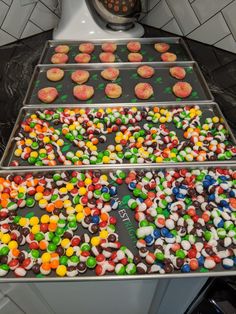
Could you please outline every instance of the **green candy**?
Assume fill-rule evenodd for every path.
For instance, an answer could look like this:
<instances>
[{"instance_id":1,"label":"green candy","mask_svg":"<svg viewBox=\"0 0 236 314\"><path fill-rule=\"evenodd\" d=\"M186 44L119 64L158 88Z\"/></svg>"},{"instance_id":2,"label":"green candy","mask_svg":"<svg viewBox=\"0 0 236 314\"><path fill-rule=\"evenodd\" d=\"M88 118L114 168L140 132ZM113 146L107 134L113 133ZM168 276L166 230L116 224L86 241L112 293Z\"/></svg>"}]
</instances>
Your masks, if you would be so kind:
<instances>
[{"instance_id":1,"label":"green candy","mask_svg":"<svg viewBox=\"0 0 236 314\"><path fill-rule=\"evenodd\" d=\"M41 233L36 233L35 236L35 240L39 242L40 241L44 239L45 238L44 234L40 232Z\"/></svg>"},{"instance_id":2,"label":"green candy","mask_svg":"<svg viewBox=\"0 0 236 314\"><path fill-rule=\"evenodd\" d=\"M55 252L57 248L56 244L52 243L49 243L48 248L47 247L48 252Z\"/></svg>"},{"instance_id":3,"label":"green candy","mask_svg":"<svg viewBox=\"0 0 236 314\"><path fill-rule=\"evenodd\" d=\"M5 246L1 248L0 251L0 256L3 255L5 256L6 254L7 256L10 250L8 247L9 246Z\"/></svg>"},{"instance_id":4,"label":"green candy","mask_svg":"<svg viewBox=\"0 0 236 314\"><path fill-rule=\"evenodd\" d=\"M70 261L75 264L79 263L79 257L75 255L74 255L70 257Z\"/></svg>"},{"instance_id":5,"label":"green candy","mask_svg":"<svg viewBox=\"0 0 236 314\"><path fill-rule=\"evenodd\" d=\"M204 234L204 239L205 237L206 241L210 241L211 240L213 235L212 234L210 231L205 231Z\"/></svg>"},{"instance_id":6,"label":"green candy","mask_svg":"<svg viewBox=\"0 0 236 314\"><path fill-rule=\"evenodd\" d=\"M155 253L157 254L155 255L157 260L162 261L163 261L165 257L163 253L161 252L157 252L159 253Z\"/></svg>"},{"instance_id":7,"label":"green candy","mask_svg":"<svg viewBox=\"0 0 236 314\"><path fill-rule=\"evenodd\" d=\"M139 225L140 227L144 227L149 226L149 222L147 220L144 220L140 221Z\"/></svg>"},{"instance_id":8,"label":"green candy","mask_svg":"<svg viewBox=\"0 0 236 314\"><path fill-rule=\"evenodd\" d=\"M31 255L34 259L38 259L40 255L39 251L34 249L32 250L31 251Z\"/></svg>"},{"instance_id":9,"label":"green candy","mask_svg":"<svg viewBox=\"0 0 236 314\"><path fill-rule=\"evenodd\" d=\"M115 273L118 275L124 275L126 270L124 265L123 264L119 264L117 265L116 265L115 269Z\"/></svg>"},{"instance_id":10,"label":"green candy","mask_svg":"<svg viewBox=\"0 0 236 314\"><path fill-rule=\"evenodd\" d=\"M182 259L186 258L185 257L185 254L183 250L181 249L180 249L176 251L176 256Z\"/></svg>"},{"instance_id":11,"label":"green candy","mask_svg":"<svg viewBox=\"0 0 236 314\"><path fill-rule=\"evenodd\" d=\"M126 272L128 275L132 275L136 273L136 265L133 263L129 263L126 267Z\"/></svg>"},{"instance_id":12,"label":"green candy","mask_svg":"<svg viewBox=\"0 0 236 314\"><path fill-rule=\"evenodd\" d=\"M52 241L56 246L59 245L61 239L59 239L61 238L57 235L53 237Z\"/></svg>"},{"instance_id":13,"label":"green candy","mask_svg":"<svg viewBox=\"0 0 236 314\"><path fill-rule=\"evenodd\" d=\"M29 207L33 207L35 204L35 200L34 199L30 197L31 198L27 198L26 201L26 206Z\"/></svg>"},{"instance_id":14,"label":"green candy","mask_svg":"<svg viewBox=\"0 0 236 314\"><path fill-rule=\"evenodd\" d=\"M86 262L86 266L89 268L94 268L95 267L97 263L96 264L96 259L94 257L90 256L90 258L89 256Z\"/></svg>"},{"instance_id":15,"label":"green candy","mask_svg":"<svg viewBox=\"0 0 236 314\"><path fill-rule=\"evenodd\" d=\"M81 251L90 251L91 248L89 244L87 243L83 243L80 248L81 248Z\"/></svg>"},{"instance_id":16,"label":"green candy","mask_svg":"<svg viewBox=\"0 0 236 314\"><path fill-rule=\"evenodd\" d=\"M65 265L66 266L68 262L68 257L66 256L61 256L59 259L60 266L61 265Z\"/></svg>"}]
</instances>

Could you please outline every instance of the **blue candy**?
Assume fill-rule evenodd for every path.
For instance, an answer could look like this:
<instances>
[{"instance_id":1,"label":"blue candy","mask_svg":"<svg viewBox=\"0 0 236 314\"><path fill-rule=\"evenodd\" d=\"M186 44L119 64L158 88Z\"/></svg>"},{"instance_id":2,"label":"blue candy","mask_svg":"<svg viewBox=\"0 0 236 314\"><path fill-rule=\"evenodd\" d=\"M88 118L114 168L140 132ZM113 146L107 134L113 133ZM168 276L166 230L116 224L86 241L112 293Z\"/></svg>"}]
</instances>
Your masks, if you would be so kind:
<instances>
[{"instance_id":1,"label":"blue candy","mask_svg":"<svg viewBox=\"0 0 236 314\"><path fill-rule=\"evenodd\" d=\"M117 209L119 205L119 202L113 199L111 199L110 204L112 209Z\"/></svg>"},{"instance_id":2,"label":"blue candy","mask_svg":"<svg viewBox=\"0 0 236 314\"><path fill-rule=\"evenodd\" d=\"M188 264L184 264L181 268L181 272L188 273L186 272L190 272L190 270L191 270L189 265Z\"/></svg>"},{"instance_id":3,"label":"blue candy","mask_svg":"<svg viewBox=\"0 0 236 314\"><path fill-rule=\"evenodd\" d=\"M102 186L101 192L104 193L109 193L109 188L105 186L103 188Z\"/></svg>"},{"instance_id":4,"label":"blue candy","mask_svg":"<svg viewBox=\"0 0 236 314\"><path fill-rule=\"evenodd\" d=\"M150 235L149 235L144 238L146 239L144 239L148 246L152 245L154 242L154 238Z\"/></svg>"},{"instance_id":5,"label":"blue candy","mask_svg":"<svg viewBox=\"0 0 236 314\"><path fill-rule=\"evenodd\" d=\"M92 223L96 223L95 224L99 223L99 216L95 216L97 215L93 216L92 217Z\"/></svg>"},{"instance_id":6,"label":"blue candy","mask_svg":"<svg viewBox=\"0 0 236 314\"><path fill-rule=\"evenodd\" d=\"M110 186L109 192L111 196L113 196L117 194L117 187L113 186L111 188Z\"/></svg>"},{"instance_id":7,"label":"blue candy","mask_svg":"<svg viewBox=\"0 0 236 314\"><path fill-rule=\"evenodd\" d=\"M203 266L204 264L204 260L205 260L203 256L199 256L201 257L197 258L199 266Z\"/></svg>"},{"instance_id":8,"label":"blue candy","mask_svg":"<svg viewBox=\"0 0 236 314\"><path fill-rule=\"evenodd\" d=\"M209 201L214 201L215 199L215 194L211 194L208 196L208 201L211 202Z\"/></svg>"},{"instance_id":9,"label":"blue candy","mask_svg":"<svg viewBox=\"0 0 236 314\"><path fill-rule=\"evenodd\" d=\"M156 239L160 237L161 235L161 234L160 230L156 229L153 231L153 237Z\"/></svg>"},{"instance_id":10,"label":"blue candy","mask_svg":"<svg viewBox=\"0 0 236 314\"><path fill-rule=\"evenodd\" d=\"M169 230L168 229L164 227L164 228L161 229L161 235L165 237L169 234Z\"/></svg>"},{"instance_id":11,"label":"blue candy","mask_svg":"<svg viewBox=\"0 0 236 314\"><path fill-rule=\"evenodd\" d=\"M134 190L136 186L136 183L134 182L130 182L128 186L128 187L130 190Z\"/></svg>"},{"instance_id":12,"label":"blue candy","mask_svg":"<svg viewBox=\"0 0 236 314\"><path fill-rule=\"evenodd\" d=\"M179 193L179 189L176 187L175 186L172 190L173 194L175 194L175 195Z\"/></svg>"}]
</instances>

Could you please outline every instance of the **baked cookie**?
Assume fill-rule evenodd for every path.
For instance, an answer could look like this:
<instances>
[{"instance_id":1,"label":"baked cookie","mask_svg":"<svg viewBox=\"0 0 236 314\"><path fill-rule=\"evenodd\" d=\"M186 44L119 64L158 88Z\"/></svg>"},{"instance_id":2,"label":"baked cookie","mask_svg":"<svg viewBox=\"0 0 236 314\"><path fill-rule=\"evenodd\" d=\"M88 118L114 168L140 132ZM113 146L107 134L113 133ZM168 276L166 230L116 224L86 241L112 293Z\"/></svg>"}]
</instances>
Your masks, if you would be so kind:
<instances>
[{"instance_id":1,"label":"baked cookie","mask_svg":"<svg viewBox=\"0 0 236 314\"><path fill-rule=\"evenodd\" d=\"M101 73L101 75L104 79L108 80L113 81L117 79L119 75L119 70L118 68L114 68L110 67L111 68L104 69Z\"/></svg>"},{"instance_id":2,"label":"baked cookie","mask_svg":"<svg viewBox=\"0 0 236 314\"><path fill-rule=\"evenodd\" d=\"M60 81L64 76L64 70L63 70L59 68L50 68L48 71L47 69L46 76L48 80L56 82L56 81Z\"/></svg>"},{"instance_id":3,"label":"baked cookie","mask_svg":"<svg viewBox=\"0 0 236 314\"><path fill-rule=\"evenodd\" d=\"M175 95L176 96L180 98L185 98L189 96L191 94L192 90L192 86L187 82L178 82L173 86L172 90Z\"/></svg>"},{"instance_id":4,"label":"baked cookie","mask_svg":"<svg viewBox=\"0 0 236 314\"><path fill-rule=\"evenodd\" d=\"M69 58L67 54L63 53L56 53L52 55L51 59L51 63L56 64L64 64L68 62Z\"/></svg>"},{"instance_id":5,"label":"baked cookie","mask_svg":"<svg viewBox=\"0 0 236 314\"><path fill-rule=\"evenodd\" d=\"M78 84L83 84L88 81L90 75L88 71L84 70L78 70L74 71L71 75L71 77L72 81Z\"/></svg>"},{"instance_id":6,"label":"baked cookie","mask_svg":"<svg viewBox=\"0 0 236 314\"><path fill-rule=\"evenodd\" d=\"M120 97L122 93L122 89L120 85L114 83L110 83L106 85L105 89L105 93L107 97L112 98L118 98Z\"/></svg>"},{"instance_id":7,"label":"baked cookie","mask_svg":"<svg viewBox=\"0 0 236 314\"><path fill-rule=\"evenodd\" d=\"M137 97L137 98L145 100L150 98L154 93L152 86L148 83L138 83L135 87L135 94Z\"/></svg>"},{"instance_id":8,"label":"baked cookie","mask_svg":"<svg viewBox=\"0 0 236 314\"><path fill-rule=\"evenodd\" d=\"M40 89L38 92L38 99L44 103L46 103L48 104L53 102L58 96L59 95L57 89L53 87L47 87Z\"/></svg>"},{"instance_id":9,"label":"baked cookie","mask_svg":"<svg viewBox=\"0 0 236 314\"><path fill-rule=\"evenodd\" d=\"M84 85L78 85L73 88L73 94L77 99L85 101L86 100L90 99L94 94L94 88L92 86Z\"/></svg>"}]
</instances>

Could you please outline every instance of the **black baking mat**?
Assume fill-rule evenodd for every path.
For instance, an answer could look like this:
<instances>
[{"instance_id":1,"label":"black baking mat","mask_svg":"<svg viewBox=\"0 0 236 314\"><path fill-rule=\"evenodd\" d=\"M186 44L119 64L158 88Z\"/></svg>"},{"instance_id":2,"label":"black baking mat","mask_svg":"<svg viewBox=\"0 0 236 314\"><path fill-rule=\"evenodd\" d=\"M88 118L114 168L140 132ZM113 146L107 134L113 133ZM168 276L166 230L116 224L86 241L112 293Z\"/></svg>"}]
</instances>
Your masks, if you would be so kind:
<instances>
[{"instance_id":1,"label":"black baking mat","mask_svg":"<svg viewBox=\"0 0 236 314\"><path fill-rule=\"evenodd\" d=\"M70 49L67 55L68 55L69 59L67 63L77 63L74 59L77 54L80 53L79 49L79 45L84 42L69 42L65 41L60 43L54 42L48 42L45 50L39 63L44 64L52 64L51 60L52 56L56 53L55 48L59 45L67 45ZM155 50L154 44L160 42L164 42L157 38L156 40L150 40L150 42L142 42L142 39L136 40L141 43L141 50L138 52L142 54L143 58L142 62L153 62L162 61L161 57L161 53ZM187 61L192 60L191 56L185 45L183 40L177 42L176 38L175 40L168 39L166 42L170 45L170 49L167 51L176 54L177 58L177 61ZM121 43L114 40L117 45L117 49L114 53L116 58L115 62L130 62L128 59L128 55L130 52L127 48L127 43L132 40L128 40L126 43ZM102 47L102 43L94 43L95 47L94 51L91 54L91 58L90 63L101 63L99 56L100 53L103 52ZM109 42L104 41L105 44Z\"/></svg>"},{"instance_id":2,"label":"black baking mat","mask_svg":"<svg viewBox=\"0 0 236 314\"><path fill-rule=\"evenodd\" d=\"M7 146L6 151L2 159L1 164L2 167L10 167L10 165L13 160L17 160L19 164L16 168L27 167L35 167L34 165L30 165L27 161L15 156L14 152L17 147L15 137L18 137L18 134L21 133L28 138L28 133L25 133L21 127L22 122L26 121L33 114L37 112L42 112L47 109L56 112L56 108L51 108L49 106L44 108L40 107L27 109L28 108L24 107L16 123L16 127L11 137ZM200 110L202 111L202 115L200 119L201 124L203 124L206 118L211 118L215 116L221 118L223 117L217 105L213 103L201 105ZM107 139L105 143L98 143L97 148L97 152L102 152L106 150L109 145L116 145L115 140L115 132L106 135L106 139ZM78 149L78 147L63 136L59 136L64 140L64 144L61 149L64 156L69 150L75 153ZM170 131L174 131L179 139L180 143L181 141L188 142L188 140L183 137L184 130L176 128L175 124L173 122L165 123L165 124ZM226 122L224 122L225 128L229 132L228 140L235 145L236 143L235 139L231 131ZM161 123L148 122L145 118L137 124L142 127L145 123L151 123L155 127L159 127ZM62 124L55 125L52 121L47 121L53 128L61 130ZM165 109L169 110L173 107L170 105L157 105L161 109ZM128 164L129 160L124 158L122 164ZM145 107L139 106L141 107L137 107L139 111L145 110ZM57 153L55 147L53 145L54 152L57 157ZM236 159L234 156L230 161L235 161ZM57 162L57 166L61 166L61 163ZM69 109L69 107L62 107L64 108ZM150 106L150 110L152 110L152 106ZM40 166L44 168L48 166ZM204 162L209 164L209 161ZM73 166L76 167L82 167L80 166ZM126 150L124 147L124 153ZM175 107L178 108L177 104ZM184 108L182 107L179 105L180 108ZM76 109L76 107L71 109Z\"/></svg>"},{"instance_id":3,"label":"black baking mat","mask_svg":"<svg viewBox=\"0 0 236 314\"><path fill-rule=\"evenodd\" d=\"M64 65L58 66L65 71L64 78L58 82L52 82L47 79L46 75L46 71L53 67L48 65L41 65L36 67L34 74L25 99L23 104L44 104L38 99L37 94L40 89L47 87L54 87L59 91L59 96L52 104L81 104L85 103L89 104L102 103L129 103L154 101L159 102L186 101L201 101L212 100L212 96L202 75L196 63L194 62L185 62L183 63L153 63L149 65L155 69L155 73L152 78L147 79L141 78L137 73L137 68L141 65L137 64L115 64L79 65ZM71 80L71 74L78 69L88 70L90 74L90 77L86 84L94 87L95 92L93 97L86 101L80 101L73 96L73 87L78 85ZM180 66L184 68L186 72L186 76L183 81L190 83L192 87L192 92L190 96L182 99L175 96L172 91L174 84L180 81L170 76L169 69L174 66ZM122 86L122 94L119 98L111 99L106 96L104 91L106 84L111 83L100 76L101 71L111 66L120 69L120 76L113 82ZM146 82L152 85L155 94L147 100L141 100L136 97L134 91L135 85L141 82Z\"/></svg>"},{"instance_id":4,"label":"black baking mat","mask_svg":"<svg viewBox=\"0 0 236 314\"><path fill-rule=\"evenodd\" d=\"M116 231L119 237L119 242L127 247L134 255L138 255L138 250L136 247L136 243L137 239L135 235L135 232L138 227L138 223L134 218L135 212L130 209L127 204L130 197L135 198L125 183L118 185L109 178L108 181L113 185L117 185L117 194L114 198L118 199L120 204L117 210L110 211L110 216L114 216L117 218ZM18 278L14 275L13 271L9 271L6 276L0 278L0 282L9 281L21 281L23 282L28 280L41 281L51 281L82 280L90 277L94 280L102 279L103 278L109 280L110 275L116 276L114 272L110 273L107 272L103 277L95 277L95 270L88 269L84 274L79 274L75 277L63 277L63 278L56 276L55 271L51 271L50 275L42 276L36 276L31 270L27 272L25 277ZM235 275L235 265L230 272L222 267L221 264L217 264L214 270L201 274L199 269L186 274L176 270L169 274L148 274L142 275L142 278L147 278L150 276L159 278L172 277L193 277L197 275L208 276L224 276L230 273ZM26 216L30 213L40 218L43 214L48 213L37 205L32 208L25 208L18 210L18 214L22 217ZM87 233L90 237L98 235L98 233L90 234L89 231L80 224L77 225L79 226L75 232L74 230L74 235L80 235ZM23 176L27 173L15 172L6 172L0 171L0 177L5 177L10 174L13 175L21 175ZM153 172L165 171L165 168L153 169L151 168L147 171L155 171ZM45 172L32 171L33 176L39 174L46 174ZM55 171L50 171L46 173L51 174L64 172L61 170ZM100 174L105 174L109 176L109 170L102 170ZM145 171L141 170L137 170L141 172L142 176L145 176ZM153 246L147 247L151 252L154 250ZM218 244L218 249L226 250ZM141 276L137 274L131 277L136 278ZM22 249L26 249L27 245L19 247ZM123 170L127 175L130 170ZM197 210L197 214L201 215L203 213ZM71 169L66 172L71 175ZM121 277L126 279L127 274ZM207 230L206 227L203 227L204 231ZM197 237L197 242L201 239ZM185 167L189 170L192 168ZM180 169L176 168L174 169L178 170ZM120 276L116 279L120 279ZM146 264L143 258L144 263Z\"/></svg>"}]
</instances>

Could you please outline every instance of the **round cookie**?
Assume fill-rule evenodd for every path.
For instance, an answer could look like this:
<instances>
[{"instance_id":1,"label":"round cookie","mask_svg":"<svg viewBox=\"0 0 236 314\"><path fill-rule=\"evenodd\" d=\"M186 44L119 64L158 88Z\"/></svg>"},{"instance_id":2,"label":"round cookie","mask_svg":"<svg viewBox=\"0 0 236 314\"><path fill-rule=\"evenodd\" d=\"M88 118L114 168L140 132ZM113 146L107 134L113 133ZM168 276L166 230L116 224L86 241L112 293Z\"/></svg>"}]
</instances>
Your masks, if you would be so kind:
<instances>
[{"instance_id":1,"label":"round cookie","mask_svg":"<svg viewBox=\"0 0 236 314\"><path fill-rule=\"evenodd\" d=\"M83 84L88 81L90 75L88 71L84 70L78 70L74 71L71 75L71 77L72 81L78 84Z\"/></svg>"},{"instance_id":2,"label":"round cookie","mask_svg":"<svg viewBox=\"0 0 236 314\"><path fill-rule=\"evenodd\" d=\"M166 53L161 54L161 57L162 61L167 62L173 62L177 60L177 56L173 53L166 52Z\"/></svg>"},{"instance_id":3,"label":"round cookie","mask_svg":"<svg viewBox=\"0 0 236 314\"><path fill-rule=\"evenodd\" d=\"M141 62L143 60L143 56L139 53L129 53L128 56L128 60L131 62Z\"/></svg>"},{"instance_id":4,"label":"round cookie","mask_svg":"<svg viewBox=\"0 0 236 314\"><path fill-rule=\"evenodd\" d=\"M155 50L161 53L163 53L169 50L170 46L169 44L165 43L156 43L154 46Z\"/></svg>"},{"instance_id":5,"label":"round cookie","mask_svg":"<svg viewBox=\"0 0 236 314\"><path fill-rule=\"evenodd\" d=\"M130 41L127 45L127 49L131 52L139 52L141 48L141 46L140 42L136 41Z\"/></svg>"},{"instance_id":6,"label":"round cookie","mask_svg":"<svg viewBox=\"0 0 236 314\"><path fill-rule=\"evenodd\" d=\"M91 56L89 54L85 53L80 53L76 55L75 58L74 58L77 63L89 63L91 59Z\"/></svg>"},{"instance_id":7,"label":"round cookie","mask_svg":"<svg viewBox=\"0 0 236 314\"><path fill-rule=\"evenodd\" d=\"M150 78L154 75L155 71L152 67L145 65L144 66L140 66L137 70L138 75L142 77L143 78Z\"/></svg>"},{"instance_id":8,"label":"round cookie","mask_svg":"<svg viewBox=\"0 0 236 314\"><path fill-rule=\"evenodd\" d=\"M105 52L110 52L112 53L116 51L117 49L117 45L114 43L106 43L102 44L102 50Z\"/></svg>"},{"instance_id":9,"label":"round cookie","mask_svg":"<svg viewBox=\"0 0 236 314\"><path fill-rule=\"evenodd\" d=\"M79 45L79 50L80 52L89 54L93 52L95 47L94 48L94 44L90 43L83 43Z\"/></svg>"},{"instance_id":10,"label":"round cookie","mask_svg":"<svg viewBox=\"0 0 236 314\"><path fill-rule=\"evenodd\" d=\"M54 51L57 53L63 53L67 54L68 53L70 49L68 45L59 45L55 47Z\"/></svg>"},{"instance_id":11,"label":"round cookie","mask_svg":"<svg viewBox=\"0 0 236 314\"><path fill-rule=\"evenodd\" d=\"M122 89L120 85L114 83L110 83L106 85L105 89L105 93L107 97L112 98L118 98L120 97L122 93Z\"/></svg>"},{"instance_id":12,"label":"round cookie","mask_svg":"<svg viewBox=\"0 0 236 314\"><path fill-rule=\"evenodd\" d=\"M57 81L61 80L64 76L64 71L62 69L58 68L52 68L48 70L47 69L46 75L48 80L56 82Z\"/></svg>"},{"instance_id":13,"label":"round cookie","mask_svg":"<svg viewBox=\"0 0 236 314\"><path fill-rule=\"evenodd\" d=\"M84 85L78 85L73 88L73 94L77 99L85 101L86 100L90 99L94 94L94 88L92 86Z\"/></svg>"},{"instance_id":14,"label":"round cookie","mask_svg":"<svg viewBox=\"0 0 236 314\"><path fill-rule=\"evenodd\" d=\"M102 63L111 63L115 62L115 55L113 53L109 52L103 52L99 54L99 58Z\"/></svg>"},{"instance_id":15,"label":"round cookie","mask_svg":"<svg viewBox=\"0 0 236 314\"><path fill-rule=\"evenodd\" d=\"M69 58L67 54L63 53L55 53L53 56L52 54L51 61L53 64L62 64L67 63Z\"/></svg>"},{"instance_id":16,"label":"round cookie","mask_svg":"<svg viewBox=\"0 0 236 314\"><path fill-rule=\"evenodd\" d=\"M135 94L137 97L137 98L145 100L145 99L149 99L154 93L152 86L148 83L138 83L135 87Z\"/></svg>"},{"instance_id":17,"label":"round cookie","mask_svg":"<svg viewBox=\"0 0 236 314\"><path fill-rule=\"evenodd\" d=\"M172 90L175 95L180 98L185 98L189 96L191 94L192 90L192 86L187 82L178 82L173 86Z\"/></svg>"},{"instance_id":18,"label":"round cookie","mask_svg":"<svg viewBox=\"0 0 236 314\"><path fill-rule=\"evenodd\" d=\"M113 81L117 79L119 75L119 70L118 68L114 68L110 67L111 68L104 69L101 73L101 75L104 79L108 80Z\"/></svg>"},{"instance_id":19,"label":"round cookie","mask_svg":"<svg viewBox=\"0 0 236 314\"><path fill-rule=\"evenodd\" d=\"M44 103L48 103L48 104L53 102L58 96L59 95L57 89L53 87L45 87L47 88L43 88L39 90L37 95L38 95L39 100L43 102Z\"/></svg>"},{"instance_id":20,"label":"round cookie","mask_svg":"<svg viewBox=\"0 0 236 314\"><path fill-rule=\"evenodd\" d=\"M186 72L184 68L182 67L171 67L169 71L170 71L171 76L178 79L184 79L185 75L186 77Z\"/></svg>"}]
</instances>

